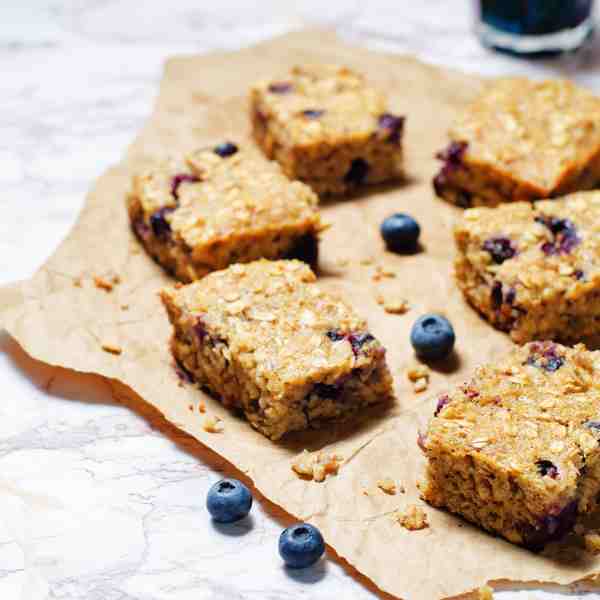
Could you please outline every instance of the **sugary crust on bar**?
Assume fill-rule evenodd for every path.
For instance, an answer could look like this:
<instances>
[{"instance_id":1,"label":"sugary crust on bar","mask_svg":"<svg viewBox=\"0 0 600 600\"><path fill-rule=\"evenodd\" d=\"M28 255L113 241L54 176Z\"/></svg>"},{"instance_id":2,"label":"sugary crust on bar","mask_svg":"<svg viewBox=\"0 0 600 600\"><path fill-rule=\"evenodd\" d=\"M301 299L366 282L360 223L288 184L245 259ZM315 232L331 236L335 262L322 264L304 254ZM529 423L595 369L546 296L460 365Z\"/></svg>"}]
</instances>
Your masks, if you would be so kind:
<instances>
[{"instance_id":1,"label":"sugary crust on bar","mask_svg":"<svg viewBox=\"0 0 600 600\"><path fill-rule=\"evenodd\" d=\"M511 338L520 343L536 339L554 339L567 342L578 341L600 332L600 192L582 192L554 201L542 201L535 203L513 203L493 208L478 208L465 211L454 232L458 252L455 264L456 279L467 300L492 323L499 328L510 332Z\"/></svg>"},{"instance_id":2,"label":"sugary crust on bar","mask_svg":"<svg viewBox=\"0 0 600 600\"><path fill-rule=\"evenodd\" d=\"M459 115L449 133L451 145L438 156L446 162L433 182L437 193L451 202L464 206L496 205L502 202L548 198L595 187L600 184L600 98L566 80L531 81L523 78L509 78L494 81L488 85L483 93ZM460 156L448 157L459 145L463 147Z\"/></svg>"},{"instance_id":3,"label":"sugary crust on bar","mask_svg":"<svg viewBox=\"0 0 600 600\"><path fill-rule=\"evenodd\" d=\"M318 198L306 185L286 178L277 164L267 160L251 150L237 150L232 154L221 157L212 149L203 149L192 153L180 160L168 160L134 177L128 207L133 230L151 255L179 279L186 282L199 279L211 271L223 268L234 262L249 262L262 257L274 259L283 258L303 249L298 246L312 246L311 253L316 254L317 235L322 227L317 209Z\"/></svg>"},{"instance_id":4,"label":"sugary crust on bar","mask_svg":"<svg viewBox=\"0 0 600 600\"><path fill-rule=\"evenodd\" d=\"M316 277L306 265L298 261L266 261L262 260L216 272L191 285L163 290L161 295L175 330L173 349L176 358L199 382L221 398L225 405L241 408L252 425L274 440L289 431L315 426L325 420L341 418L358 411L371 404L390 400L393 395L391 378L385 362L385 349L366 329L366 323L341 299L324 292L314 282Z\"/></svg>"},{"instance_id":5,"label":"sugary crust on bar","mask_svg":"<svg viewBox=\"0 0 600 600\"><path fill-rule=\"evenodd\" d=\"M378 183L399 178L402 174L402 137L404 118L389 114L384 95L366 84L362 76L344 67L322 65L296 67L281 80L260 81L251 89L251 115L255 139L268 157L277 159L287 176L306 181L318 194L342 194L366 183Z\"/></svg>"},{"instance_id":6,"label":"sugary crust on bar","mask_svg":"<svg viewBox=\"0 0 600 600\"><path fill-rule=\"evenodd\" d=\"M573 526L576 515L595 510L600 489L600 421L596 420L600 415L600 353L587 351L583 345L569 348L550 342L535 342L514 350L495 363L479 367L468 382L439 398L436 411L420 444L428 460L427 481L421 488L424 499L436 506L445 507L475 523L516 543L538 546L565 533Z\"/></svg>"}]
</instances>

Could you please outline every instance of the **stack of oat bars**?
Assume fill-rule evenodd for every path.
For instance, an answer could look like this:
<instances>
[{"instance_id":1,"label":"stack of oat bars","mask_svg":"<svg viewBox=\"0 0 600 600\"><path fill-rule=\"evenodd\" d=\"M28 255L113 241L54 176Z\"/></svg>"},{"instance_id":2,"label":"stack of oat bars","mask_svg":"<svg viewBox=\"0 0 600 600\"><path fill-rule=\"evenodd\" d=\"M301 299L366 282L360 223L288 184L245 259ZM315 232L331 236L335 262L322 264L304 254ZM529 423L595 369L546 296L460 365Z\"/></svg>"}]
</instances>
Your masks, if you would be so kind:
<instances>
[{"instance_id":1,"label":"stack of oat bars","mask_svg":"<svg viewBox=\"0 0 600 600\"><path fill-rule=\"evenodd\" d=\"M317 267L319 234L322 230L317 195L350 194L364 185L401 178L403 118L388 113L384 96L349 69L330 66L296 68L282 79L258 83L251 91L251 120L258 149L249 143L223 141L180 157L172 157L135 177L128 205L132 229L150 255L181 282L189 283L161 291L174 331L172 350L178 364L188 375L230 407L241 409L253 427L274 440L291 431L317 426L324 421L343 418L393 398L393 383L380 342L369 332L366 322L343 300L320 289L311 267Z\"/></svg>"},{"instance_id":2,"label":"stack of oat bars","mask_svg":"<svg viewBox=\"0 0 600 600\"><path fill-rule=\"evenodd\" d=\"M434 506L443 507L515 543L537 548L573 529L577 516L595 509L600 492L600 352L588 351L580 342L600 333L600 192L586 191L600 184L600 99L566 81L531 82L523 79L496 80L458 116L447 147L436 155L443 163L432 184L438 197L462 208L456 228L455 279L466 300L494 326L509 333L516 344L512 353L478 369L467 383L438 398L434 416L417 441L428 460L426 480L421 484L421 496ZM128 205L132 228L149 254L181 283L160 292L174 330L171 349L180 368L227 406L242 410L251 425L271 439L339 419L393 399L393 383L385 358L385 349L346 301L322 290L316 282L319 236L324 227L318 211L319 196L348 196L365 185L401 179L404 117L390 113L384 96L352 70L330 66L295 68L282 78L259 82L250 91L250 118L256 144L220 140L212 146L167 159L135 177Z\"/></svg>"}]
</instances>

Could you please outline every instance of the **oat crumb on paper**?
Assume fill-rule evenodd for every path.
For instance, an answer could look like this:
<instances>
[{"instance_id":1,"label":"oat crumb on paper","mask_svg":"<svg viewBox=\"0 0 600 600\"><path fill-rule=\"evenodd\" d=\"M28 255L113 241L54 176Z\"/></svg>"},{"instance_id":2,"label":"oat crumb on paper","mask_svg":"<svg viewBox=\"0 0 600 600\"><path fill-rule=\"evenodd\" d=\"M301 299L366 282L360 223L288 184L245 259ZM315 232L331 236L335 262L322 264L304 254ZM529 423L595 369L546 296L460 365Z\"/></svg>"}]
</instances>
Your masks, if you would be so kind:
<instances>
[{"instance_id":1,"label":"oat crumb on paper","mask_svg":"<svg viewBox=\"0 0 600 600\"><path fill-rule=\"evenodd\" d=\"M291 466L292 470L301 478L321 482L325 480L328 475L337 475L341 463L343 459L338 454L321 452L316 454L312 454L306 450L304 450L295 460Z\"/></svg>"},{"instance_id":2,"label":"oat crumb on paper","mask_svg":"<svg viewBox=\"0 0 600 600\"><path fill-rule=\"evenodd\" d=\"M411 531L420 530L429 527L427 515L423 509L411 503L404 511L396 510L393 515L395 520L406 529Z\"/></svg>"},{"instance_id":3,"label":"oat crumb on paper","mask_svg":"<svg viewBox=\"0 0 600 600\"><path fill-rule=\"evenodd\" d=\"M377 265L375 268L375 272L372 276L373 281L380 281L385 278L396 278L396 273L388 268Z\"/></svg>"},{"instance_id":4,"label":"oat crumb on paper","mask_svg":"<svg viewBox=\"0 0 600 600\"><path fill-rule=\"evenodd\" d=\"M201 401L198 405L198 409L200 413L205 413L206 411L206 407L204 403L202 402Z\"/></svg>"},{"instance_id":5,"label":"oat crumb on paper","mask_svg":"<svg viewBox=\"0 0 600 600\"><path fill-rule=\"evenodd\" d=\"M398 490L397 486L394 480L388 477L386 477L377 481L377 487L385 493L389 495L395 495Z\"/></svg>"},{"instance_id":6,"label":"oat crumb on paper","mask_svg":"<svg viewBox=\"0 0 600 600\"><path fill-rule=\"evenodd\" d=\"M214 415L206 415L202 420L202 427L206 432L211 433L220 433L224 431L224 426L220 418Z\"/></svg>"},{"instance_id":7,"label":"oat crumb on paper","mask_svg":"<svg viewBox=\"0 0 600 600\"><path fill-rule=\"evenodd\" d=\"M349 265L350 261L348 258L346 258L340 257L335 260L335 264L340 267L345 267Z\"/></svg>"},{"instance_id":8,"label":"oat crumb on paper","mask_svg":"<svg viewBox=\"0 0 600 600\"><path fill-rule=\"evenodd\" d=\"M80 276L73 278L73 286L76 287L81 288L82 286L82 279Z\"/></svg>"},{"instance_id":9,"label":"oat crumb on paper","mask_svg":"<svg viewBox=\"0 0 600 600\"><path fill-rule=\"evenodd\" d=\"M374 262L375 261L371 258L364 258L360 260L360 264L363 266L369 266L373 264Z\"/></svg>"},{"instance_id":10,"label":"oat crumb on paper","mask_svg":"<svg viewBox=\"0 0 600 600\"><path fill-rule=\"evenodd\" d=\"M478 591L477 600L493 600L493 590L490 586L486 585L482 586L478 589Z\"/></svg>"},{"instance_id":11,"label":"oat crumb on paper","mask_svg":"<svg viewBox=\"0 0 600 600\"><path fill-rule=\"evenodd\" d=\"M122 354L122 349L119 345L107 342L101 344L101 346L102 350L106 352L117 356Z\"/></svg>"},{"instance_id":12,"label":"oat crumb on paper","mask_svg":"<svg viewBox=\"0 0 600 600\"><path fill-rule=\"evenodd\" d=\"M423 365L417 365L410 367L407 371L407 376L409 380L413 383L413 388L416 393L419 393L426 390L428 388L430 376L430 370L427 366Z\"/></svg>"},{"instance_id":13,"label":"oat crumb on paper","mask_svg":"<svg viewBox=\"0 0 600 600\"><path fill-rule=\"evenodd\" d=\"M96 288L101 289L107 292L111 292L113 290L114 286L120 283L120 277L115 274L108 277L98 276L94 276L93 281Z\"/></svg>"},{"instance_id":14,"label":"oat crumb on paper","mask_svg":"<svg viewBox=\"0 0 600 600\"><path fill-rule=\"evenodd\" d=\"M407 300L402 298L397 298L390 296L386 296L388 297L383 297L383 302L381 303L386 313L402 315L409 311L410 308Z\"/></svg>"}]
</instances>

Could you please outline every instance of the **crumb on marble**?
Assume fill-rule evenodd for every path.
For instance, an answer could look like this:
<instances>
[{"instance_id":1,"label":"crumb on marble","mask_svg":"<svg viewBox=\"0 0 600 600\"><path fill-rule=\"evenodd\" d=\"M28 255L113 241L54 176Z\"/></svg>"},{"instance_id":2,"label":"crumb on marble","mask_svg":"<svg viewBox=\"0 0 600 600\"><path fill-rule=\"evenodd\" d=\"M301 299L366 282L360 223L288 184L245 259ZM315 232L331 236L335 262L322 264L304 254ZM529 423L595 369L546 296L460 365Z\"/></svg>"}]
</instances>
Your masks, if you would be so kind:
<instances>
[{"instance_id":1,"label":"crumb on marble","mask_svg":"<svg viewBox=\"0 0 600 600\"><path fill-rule=\"evenodd\" d=\"M386 477L377 481L377 486L380 490L389 495L396 495L398 489L396 484L394 480L388 477Z\"/></svg>"},{"instance_id":2,"label":"crumb on marble","mask_svg":"<svg viewBox=\"0 0 600 600\"><path fill-rule=\"evenodd\" d=\"M477 600L493 600L493 590L490 586L486 585L480 587L477 591Z\"/></svg>"},{"instance_id":3,"label":"crumb on marble","mask_svg":"<svg viewBox=\"0 0 600 600\"><path fill-rule=\"evenodd\" d=\"M206 415L202 420L202 427L206 432L211 433L219 433L223 432L224 428L223 423L219 417L215 415Z\"/></svg>"},{"instance_id":4,"label":"crumb on marble","mask_svg":"<svg viewBox=\"0 0 600 600\"><path fill-rule=\"evenodd\" d=\"M301 478L318 482L325 481L328 475L337 475L340 465L343 460L342 457L334 453L319 452L315 454L312 454L306 450L304 450L294 461L291 466L292 470Z\"/></svg>"},{"instance_id":5,"label":"crumb on marble","mask_svg":"<svg viewBox=\"0 0 600 600\"><path fill-rule=\"evenodd\" d=\"M397 510L393 514L395 520L406 529L411 531L420 530L429 527L427 515L423 509L411 503L404 511Z\"/></svg>"},{"instance_id":6,"label":"crumb on marble","mask_svg":"<svg viewBox=\"0 0 600 600\"><path fill-rule=\"evenodd\" d=\"M101 346L102 350L106 352L117 356L122 354L122 349L119 345L108 342L105 342L101 344Z\"/></svg>"}]
</instances>

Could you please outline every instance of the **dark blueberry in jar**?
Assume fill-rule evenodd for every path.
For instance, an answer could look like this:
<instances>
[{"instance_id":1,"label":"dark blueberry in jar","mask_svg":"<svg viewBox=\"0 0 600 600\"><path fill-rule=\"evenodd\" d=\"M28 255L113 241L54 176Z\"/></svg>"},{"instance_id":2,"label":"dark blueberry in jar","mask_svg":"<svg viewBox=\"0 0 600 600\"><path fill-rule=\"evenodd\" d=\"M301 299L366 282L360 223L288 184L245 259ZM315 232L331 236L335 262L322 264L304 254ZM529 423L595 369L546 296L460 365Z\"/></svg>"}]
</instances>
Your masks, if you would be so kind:
<instances>
[{"instance_id":1,"label":"dark blueberry in jar","mask_svg":"<svg viewBox=\"0 0 600 600\"><path fill-rule=\"evenodd\" d=\"M171 187L171 193L174 198L178 199L178 192L179 186L183 183L195 183L199 181L198 177L188 174L178 174L173 177Z\"/></svg>"},{"instance_id":2,"label":"dark blueberry in jar","mask_svg":"<svg viewBox=\"0 0 600 600\"><path fill-rule=\"evenodd\" d=\"M420 234L420 226L411 216L401 213L396 213L386 218L381 224L380 231L388 249L394 252L400 252L415 250Z\"/></svg>"},{"instance_id":3,"label":"dark blueberry in jar","mask_svg":"<svg viewBox=\"0 0 600 600\"><path fill-rule=\"evenodd\" d=\"M378 120L378 128L386 134L386 141L393 143L399 143L404 127L405 117L395 115L388 113L383 113Z\"/></svg>"},{"instance_id":4,"label":"dark blueberry in jar","mask_svg":"<svg viewBox=\"0 0 600 600\"><path fill-rule=\"evenodd\" d=\"M174 211L174 207L163 207L152 214L150 218L150 225L155 236L159 238L165 238L170 234L171 230L170 223L165 219L166 215Z\"/></svg>"},{"instance_id":5,"label":"dark blueberry in jar","mask_svg":"<svg viewBox=\"0 0 600 600\"><path fill-rule=\"evenodd\" d=\"M206 505L209 512L215 521L223 523L229 523L237 521L245 517L249 512L252 506L253 499L249 489L241 482L235 479L222 479L213 485L208 492Z\"/></svg>"},{"instance_id":6,"label":"dark blueberry in jar","mask_svg":"<svg viewBox=\"0 0 600 600\"><path fill-rule=\"evenodd\" d=\"M434 314L428 314L419 318L412 327L410 338L411 343L417 355L421 358L427 360L434 360L441 359L449 355L453 348L455 343L455 334L452 325L447 319L440 315Z\"/></svg>"},{"instance_id":7,"label":"dark blueberry in jar","mask_svg":"<svg viewBox=\"0 0 600 600\"><path fill-rule=\"evenodd\" d=\"M342 340L346 338L345 334L338 330L329 330L331 331L327 331L325 335L331 340L335 342L338 341Z\"/></svg>"},{"instance_id":8,"label":"dark blueberry in jar","mask_svg":"<svg viewBox=\"0 0 600 600\"><path fill-rule=\"evenodd\" d=\"M271 93L278 94L285 94L291 92L294 86L289 82L276 82L278 83L273 83L269 85L268 89Z\"/></svg>"},{"instance_id":9,"label":"dark blueberry in jar","mask_svg":"<svg viewBox=\"0 0 600 600\"><path fill-rule=\"evenodd\" d=\"M375 339L373 335L369 333L363 333L357 334L353 333L348 336L348 340L350 343L354 354L357 355L363 346L369 342L373 341Z\"/></svg>"},{"instance_id":10,"label":"dark blueberry in jar","mask_svg":"<svg viewBox=\"0 0 600 600\"><path fill-rule=\"evenodd\" d=\"M516 253L516 249L511 240L504 237L494 237L485 241L482 248L489 253L494 263L501 264L505 261L514 257Z\"/></svg>"},{"instance_id":11,"label":"dark blueberry in jar","mask_svg":"<svg viewBox=\"0 0 600 600\"><path fill-rule=\"evenodd\" d=\"M225 142L220 144L213 149L215 153L223 158L225 158L237 153L238 149L237 145L233 143L229 142Z\"/></svg>"},{"instance_id":12,"label":"dark blueberry in jar","mask_svg":"<svg viewBox=\"0 0 600 600\"><path fill-rule=\"evenodd\" d=\"M369 170L369 164L363 158L358 158L353 160L350 167L348 171L344 177L344 181L351 184L358 185L362 184L366 178L368 174Z\"/></svg>"},{"instance_id":13,"label":"dark blueberry in jar","mask_svg":"<svg viewBox=\"0 0 600 600\"><path fill-rule=\"evenodd\" d=\"M325 112L324 110L310 109L306 110L303 110L301 114L305 117L311 119L316 119L322 116Z\"/></svg>"},{"instance_id":14,"label":"dark blueberry in jar","mask_svg":"<svg viewBox=\"0 0 600 600\"><path fill-rule=\"evenodd\" d=\"M317 562L324 553L325 549L324 540L319 530L315 527L306 523L300 523L287 528L282 533L280 537L278 546L280 555L287 567L292 568L305 568L310 566Z\"/></svg>"},{"instance_id":15,"label":"dark blueberry in jar","mask_svg":"<svg viewBox=\"0 0 600 600\"><path fill-rule=\"evenodd\" d=\"M538 472L543 476L550 476L553 480L557 478L559 473L558 468L554 463L549 460L541 459L535 462Z\"/></svg>"}]
</instances>

